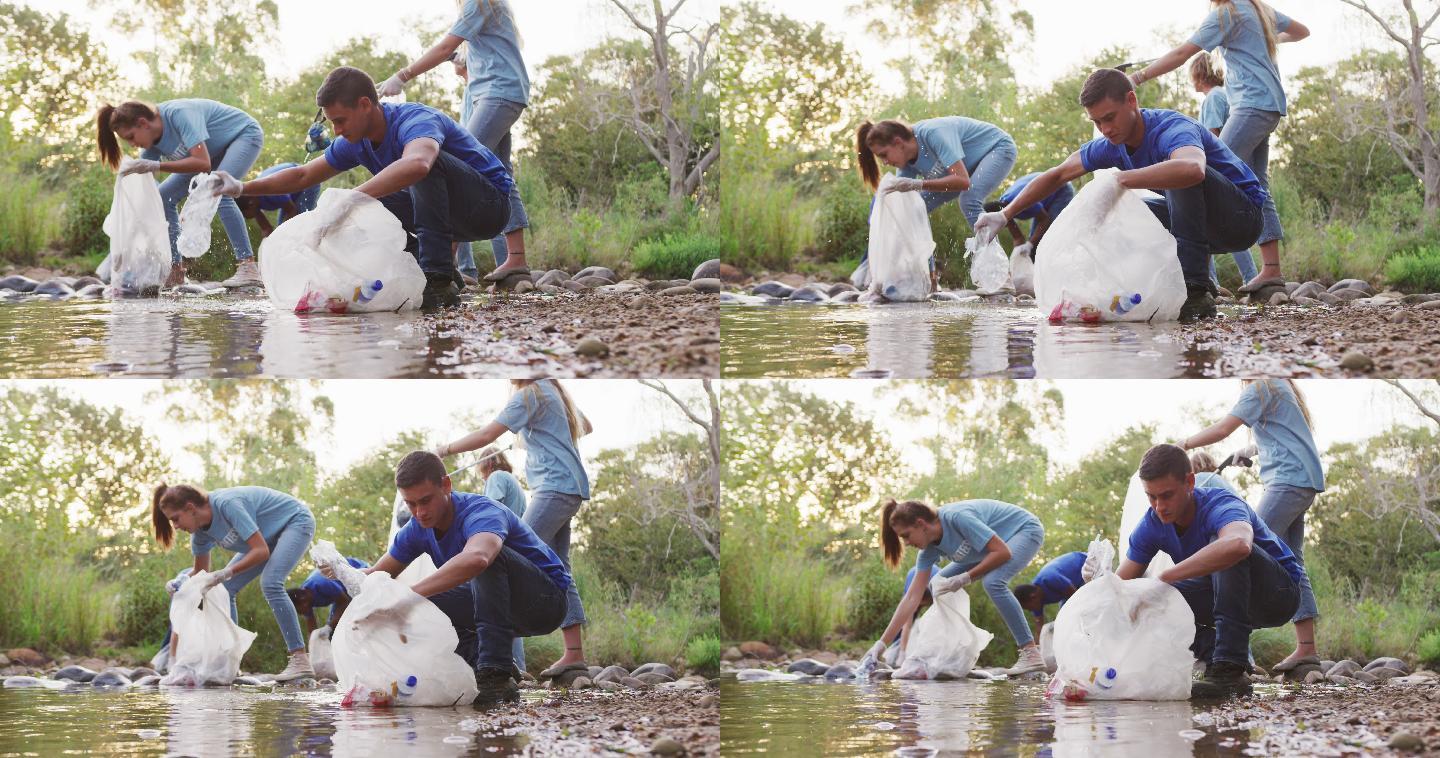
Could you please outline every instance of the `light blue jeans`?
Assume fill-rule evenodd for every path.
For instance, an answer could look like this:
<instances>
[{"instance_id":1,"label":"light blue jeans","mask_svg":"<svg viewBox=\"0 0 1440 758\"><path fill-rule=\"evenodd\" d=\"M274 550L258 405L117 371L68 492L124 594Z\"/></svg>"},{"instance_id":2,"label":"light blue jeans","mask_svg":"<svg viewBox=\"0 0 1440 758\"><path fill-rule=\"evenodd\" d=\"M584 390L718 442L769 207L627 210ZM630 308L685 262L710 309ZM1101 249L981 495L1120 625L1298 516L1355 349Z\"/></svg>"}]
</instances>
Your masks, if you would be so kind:
<instances>
[{"instance_id":1,"label":"light blue jeans","mask_svg":"<svg viewBox=\"0 0 1440 758\"><path fill-rule=\"evenodd\" d=\"M1303 548L1305 515L1318 493L1313 489L1282 484L1267 484L1256 508L1257 513L1267 526L1290 550L1303 567ZM1292 621L1301 621L1318 617L1318 608L1307 572L1299 581L1300 603Z\"/></svg>"},{"instance_id":2,"label":"light blue jeans","mask_svg":"<svg viewBox=\"0 0 1440 758\"><path fill-rule=\"evenodd\" d=\"M212 170L224 170L242 181L257 160L263 145L263 132L257 125L244 131L222 150L212 156ZM181 260L177 242L180 233L179 216L179 203L188 197L190 181L195 174L173 174L158 185L168 223L173 265ZM254 257L245 220L234 199L225 197L220 200L217 213L234 251L236 261L245 261Z\"/></svg>"},{"instance_id":3,"label":"light blue jeans","mask_svg":"<svg viewBox=\"0 0 1440 758\"><path fill-rule=\"evenodd\" d=\"M236 598L240 590L259 575L261 581L261 590L274 615L288 651L304 649L305 645L298 614L285 589L285 581L304 555L314 537L315 525L313 515L307 510L292 518L270 546L270 557L262 564L232 576L224 585L231 597L232 618L238 623L238 609ZM243 557L244 553L237 553L230 560L231 566Z\"/></svg>"},{"instance_id":4,"label":"light blue jeans","mask_svg":"<svg viewBox=\"0 0 1440 758\"><path fill-rule=\"evenodd\" d=\"M980 582L995 605L1018 647L1024 647L1035 640L1025 617L1025 612L1010 588L1010 583L1034 558L1044 541L1044 527L1037 521L1021 530L1005 542L1011 554L1010 560L983 576ZM965 566L953 563L940 570L940 576L949 577L973 568L974 564Z\"/></svg>"},{"instance_id":5,"label":"light blue jeans","mask_svg":"<svg viewBox=\"0 0 1440 758\"><path fill-rule=\"evenodd\" d=\"M514 178L514 172L511 157L511 128L518 120L525 105L498 98L482 98L474 103L466 128L482 144L493 152ZM491 240L491 247L496 269L509 257L505 234L518 229L528 228L529 222L516 183L510 191L510 216L503 232ZM457 247L457 268L464 274L475 277L479 274L470 242L464 242Z\"/></svg>"},{"instance_id":6,"label":"light blue jeans","mask_svg":"<svg viewBox=\"0 0 1440 758\"><path fill-rule=\"evenodd\" d=\"M945 203L958 198L962 212L973 229L983 210L984 201L1001 186L1013 169L1017 159L1017 149L1013 141L1006 139L999 143L980 159L975 168L970 174L971 187L963 192L937 193L923 192L928 211L933 212Z\"/></svg>"},{"instance_id":7,"label":"light blue jeans","mask_svg":"<svg viewBox=\"0 0 1440 758\"><path fill-rule=\"evenodd\" d=\"M1276 112L1247 108L1233 108L1228 119L1221 130L1220 138L1242 162L1248 166L1268 193L1269 188L1268 173L1269 138L1283 116ZM1262 208L1262 230L1256 245L1282 239L1283 233L1273 198L1268 196Z\"/></svg>"},{"instance_id":8,"label":"light blue jeans","mask_svg":"<svg viewBox=\"0 0 1440 758\"><path fill-rule=\"evenodd\" d=\"M569 494L550 491L537 491L532 494L524 515L523 520L541 540L556 553L567 571L571 573L572 581L566 593L567 609L560 628L567 628L586 621L577 586L574 580L569 554L571 535L571 521L583 501L578 494Z\"/></svg>"},{"instance_id":9,"label":"light blue jeans","mask_svg":"<svg viewBox=\"0 0 1440 758\"><path fill-rule=\"evenodd\" d=\"M1242 282L1248 282L1258 274L1251 252L1247 250L1231 254L1238 268L1242 278ZM1210 277L1218 285L1218 278L1213 255L1210 260Z\"/></svg>"}]
</instances>

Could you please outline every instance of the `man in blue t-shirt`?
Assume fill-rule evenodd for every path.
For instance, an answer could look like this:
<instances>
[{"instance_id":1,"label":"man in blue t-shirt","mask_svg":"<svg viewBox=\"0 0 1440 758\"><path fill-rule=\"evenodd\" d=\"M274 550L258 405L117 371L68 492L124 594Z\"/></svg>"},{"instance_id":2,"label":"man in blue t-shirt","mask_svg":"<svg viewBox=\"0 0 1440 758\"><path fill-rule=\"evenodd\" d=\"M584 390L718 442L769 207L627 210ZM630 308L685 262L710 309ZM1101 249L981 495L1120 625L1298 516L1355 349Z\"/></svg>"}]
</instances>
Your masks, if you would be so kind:
<instances>
[{"instance_id":1,"label":"man in blue t-shirt","mask_svg":"<svg viewBox=\"0 0 1440 758\"><path fill-rule=\"evenodd\" d=\"M481 495L454 491L441 459L429 451L414 451L405 456L396 469L395 484L413 517L396 534L389 550L364 574L379 570L396 576L422 553L430 556L438 570L412 587L416 595L428 598L450 618L459 638L457 652L475 667L479 704L518 700L517 672L512 661L512 643L517 636L543 636L558 629L567 609L566 592L573 580L560 559L512 510Z\"/></svg>"},{"instance_id":2,"label":"man in blue t-shirt","mask_svg":"<svg viewBox=\"0 0 1440 758\"><path fill-rule=\"evenodd\" d=\"M1011 235L1013 244L1012 255L1018 251L1034 260L1036 248L1050 226L1075 196L1075 191L1070 183L1066 182L1045 197L1016 213L1007 223L1007 228ZM1021 176L1005 190L997 201L987 202L984 207L987 212L997 212L1016 199L1023 190L1040 174L1036 172ZM1016 221L1031 220L1029 235L1023 234Z\"/></svg>"},{"instance_id":3,"label":"man in blue t-shirt","mask_svg":"<svg viewBox=\"0 0 1440 758\"><path fill-rule=\"evenodd\" d=\"M1116 573L1124 581L1142 576L1157 552L1166 552L1176 563L1156 577L1179 590L1194 613L1196 628L1191 651L1206 664L1205 676L1192 686L1192 698L1224 697L1250 693L1248 642L1252 629L1284 626L1298 609L1304 569L1286 545L1276 537L1248 504L1223 488L1196 488L1191 464L1183 448L1164 443L1145 452L1138 473L1151 506L1131 533L1127 552ZM1155 590L1168 593L1169 588L1161 584Z\"/></svg>"},{"instance_id":4,"label":"man in blue t-shirt","mask_svg":"<svg viewBox=\"0 0 1440 758\"><path fill-rule=\"evenodd\" d=\"M336 138L322 156L300 166L243 184L220 171L221 194L234 197L246 195L283 195L315 185L360 165L371 171L372 178L357 187L358 193L346 193L336 202L323 204L314 211L319 215L311 245L342 225L349 213L370 197L380 201L415 239L406 249L415 254L426 279L421 308L456 307L462 282L454 261L455 242L490 239L503 230L510 213L511 174L496 156L442 111L417 103L380 103L373 80L361 70L342 66L331 71L316 94L317 103L332 124Z\"/></svg>"},{"instance_id":5,"label":"man in blue t-shirt","mask_svg":"<svg viewBox=\"0 0 1440 758\"><path fill-rule=\"evenodd\" d=\"M1014 593L1021 606L1033 614L1035 621L1035 638L1040 638L1040 630L1044 623L1044 606L1051 604L1063 604L1085 582L1081 571L1088 554L1083 551L1074 551L1060 556L1045 564L1030 583L1019 585L1014 589Z\"/></svg>"},{"instance_id":6,"label":"man in blue t-shirt","mask_svg":"<svg viewBox=\"0 0 1440 758\"><path fill-rule=\"evenodd\" d=\"M1039 175L1004 209L982 215L975 225L978 241L985 245L1013 218L1066 183L1102 168L1118 168L1118 173L1096 177L1105 191L1117 194L1126 189L1150 189L1163 196L1145 200L1153 213L1176 239L1177 252L1188 293L1179 315L1182 323L1215 316L1216 286L1209 276L1209 256L1246 250L1259 238L1262 229L1261 210L1269 195L1252 171L1229 148L1194 119L1171 110L1140 108L1130 78L1116 69L1101 69L1089 75L1079 101L1103 137L1085 144L1061 164Z\"/></svg>"}]
</instances>

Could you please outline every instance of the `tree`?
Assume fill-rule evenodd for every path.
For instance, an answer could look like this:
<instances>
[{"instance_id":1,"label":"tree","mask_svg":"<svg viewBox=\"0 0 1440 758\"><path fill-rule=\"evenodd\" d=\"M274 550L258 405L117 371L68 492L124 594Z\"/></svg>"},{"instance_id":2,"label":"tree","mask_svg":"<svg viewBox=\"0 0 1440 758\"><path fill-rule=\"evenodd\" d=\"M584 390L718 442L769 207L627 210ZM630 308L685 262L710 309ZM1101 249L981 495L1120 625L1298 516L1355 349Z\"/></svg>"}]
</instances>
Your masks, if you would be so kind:
<instances>
[{"instance_id":1,"label":"tree","mask_svg":"<svg viewBox=\"0 0 1440 758\"><path fill-rule=\"evenodd\" d=\"M678 482L684 505L678 509L670 509L678 519L692 531L710 556L719 560L719 531L718 516L721 505L720 471L721 467L721 418L719 401L710 379L702 379L705 405L692 409L690 402L678 396L661 381L641 379L641 384L663 395L684 414L686 418L702 432L709 464L695 477L684 477Z\"/></svg>"},{"instance_id":2,"label":"tree","mask_svg":"<svg viewBox=\"0 0 1440 758\"><path fill-rule=\"evenodd\" d=\"M0 3L0 81L0 112L11 134L19 139L43 142L53 148L75 140L81 127L91 114L94 92L107 90L115 80L112 63L108 59L101 44L86 32L74 30L71 16L63 13L51 15L12 3Z\"/></svg>"}]
</instances>

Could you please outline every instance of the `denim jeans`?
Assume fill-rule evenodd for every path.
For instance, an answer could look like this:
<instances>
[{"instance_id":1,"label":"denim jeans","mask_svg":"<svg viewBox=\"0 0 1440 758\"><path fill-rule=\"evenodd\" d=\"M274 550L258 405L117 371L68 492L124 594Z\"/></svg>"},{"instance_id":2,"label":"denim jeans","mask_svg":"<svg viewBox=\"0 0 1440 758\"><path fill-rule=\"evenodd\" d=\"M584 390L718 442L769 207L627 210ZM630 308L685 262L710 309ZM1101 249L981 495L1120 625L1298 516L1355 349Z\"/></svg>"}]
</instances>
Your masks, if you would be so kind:
<instances>
[{"instance_id":1,"label":"denim jeans","mask_svg":"<svg viewBox=\"0 0 1440 758\"><path fill-rule=\"evenodd\" d=\"M294 198L297 214L315 210L323 186L317 184L299 191ZM284 207L277 212L277 225L287 220Z\"/></svg>"},{"instance_id":2,"label":"denim jeans","mask_svg":"<svg viewBox=\"0 0 1440 758\"><path fill-rule=\"evenodd\" d=\"M500 232L509 216L509 201L490 181L468 164L441 150L427 176L408 188L380 198L381 203L400 220L405 231L416 238L405 248L416 255L421 269L428 274L455 275L456 269L451 247L453 241L488 239Z\"/></svg>"},{"instance_id":3,"label":"denim jeans","mask_svg":"<svg viewBox=\"0 0 1440 758\"><path fill-rule=\"evenodd\" d=\"M1303 565L1303 545L1305 529L1305 515L1318 493L1313 489L1281 484L1268 484L1265 488L1256 509L1257 513L1276 536L1291 550L1297 561ZM1300 594L1299 606L1292 620L1301 621L1318 617L1318 609L1307 573L1299 584Z\"/></svg>"},{"instance_id":4,"label":"denim jeans","mask_svg":"<svg viewBox=\"0 0 1440 758\"><path fill-rule=\"evenodd\" d=\"M942 193L926 192L922 195L926 202L928 212L933 212L945 203L958 198L962 212L973 229L982 212L985 199L995 192L1009 175L1017 159L1017 149L1013 141L1006 139L998 144L982 157L970 174L971 186L967 191Z\"/></svg>"},{"instance_id":5,"label":"denim jeans","mask_svg":"<svg viewBox=\"0 0 1440 758\"><path fill-rule=\"evenodd\" d=\"M458 642L455 652L473 668L478 668L478 642L475 612L474 595L470 583L466 583L428 598L446 615L457 632ZM512 644L512 656L516 668L520 671L525 671L523 637L516 636Z\"/></svg>"},{"instance_id":6,"label":"denim jeans","mask_svg":"<svg viewBox=\"0 0 1440 758\"><path fill-rule=\"evenodd\" d=\"M514 172L511 157L512 147L511 130L525 108L523 104L497 98L482 98L474 103L466 128L479 142L494 153L514 178ZM490 241L496 268L503 264L508 255L507 243L503 234L529 227L529 222L516 182L509 193L510 213L501 235L495 237Z\"/></svg>"},{"instance_id":7,"label":"denim jeans","mask_svg":"<svg viewBox=\"0 0 1440 758\"><path fill-rule=\"evenodd\" d=\"M257 159L263 145L263 131L257 126L244 131L222 150L211 155L212 171L224 170L242 181ZM195 174L173 174L158 185L168 223L173 265L182 259L178 250L179 224L179 203L188 197L190 181ZM233 249L237 261L244 261L254 257L245 220L234 199L224 196L219 203L217 213Z\"/></svg>"},{"instance_id":8,"label":"denim jeans","mask_svg":"<svg viewBox=\"0 0 1440 758\"><path fill-rule=\"evenodd\" d=\"M305 554L314 535L316 525L313 516L308 510L291 519L270 546L270 557L262 564L232 576L224 585L231 597L232 618L238 623L238 610L236 598L240 590L257 576L261 577L261 589L280 629L287 650L303 649L305 645L297 612L285 589L285 581ZM243 553L236 553L231 560L232 565L243 557Z\"/></svg>"},{"instance_id":9,"label":"denim jeans","mask_svg":"<svg viewBox=\"0 0 1440 758\"><path fill-rule=\"evenodd\" d=\"M1075 193L1073 186L1067 182L1056 191L1055 198L1046 212L1051 217L1051 224L1074 199ZM1032 219L1026 237L1033 235L1039 223L1039 219ZM1035 256L1032 250L1031 257Z\"/></svg>"},{"instance_id":10,"label":"denim jeans","mask_svg":"<svg viewBox=\"0 0 1440 758\"><path fill-rule=\"evenodd\" d=\"M1194 613L1196 630L1191 649L1197 659L1207 663L1223 661L1247 666L1249 637L1254 629L1282 626L1289 621L1299 605L1299 588L1296 582L1275 559L1261 548L1253 547L1250 556L1230 567L1210 575L1180 581L1174 584Z\"/></svg>"},{"instance_id":11,"label":"denim jeans","mask_svg":"<svg viewBox=\"0 0 1440 758\"><path fill-rule=\"evenodd\" d=\"M1236 264L1243 281L1247 282L1255 277L1258 272L1252 255L1249 250L1232 253L1232 257ZM1212 281L1218 285L1218 277L1213 255L1210 260L1210 276Z\"/></svg>"},{"instance_id":12,"label":"denim jeans","mask_svg":"<svg viewBox=\"0 0 1440 758\"><path fill-rule=\"evenodd\" d=\"M1200 183L1186 188L1165 190L1162 197L1144 200L1152 212L1176 239L1178 257L1187 287L1205 289L1213 293L1216 289L1209 275L1209 260L1211 255L1246 250L1254 243L1261 230L1261 209L1253 204L1247 196L1213 166L1206 166L1206 179Z\"/></svg>"},{"instance_id":13,"label":"denim jeans","mask_svg":"<svg viewBox=\"0 0 1440 758\"><path fill-rule=\"evenodd\" d=\"M567 603L565 617L560 628L567 628L586 621L578 589L573 580L570 558L571 521L583 501L579 495L547 491L537 491L532 494L522 519L541 540L558 555L567 572L571 572L572 582L566 593Z\"/></svg>"},{"instance_id":14,"label":"denim jeans","mask_svg":"<svg viewBox=\"0 0 1440 758\"><path fill-rule=\"evenodd\" d=\"M1270 135L1277 127L1282 115L1276 112L1247 108L1236 108L1231 111L1229 117L1221 130L1220 138L1242 162L1248 166L1268 193L1268 145ZM1256 244L1282 239L1283 234L1273 198L1269 197L1262 208L1262 230Z\"/></svg>"},{"instance_id":15,"label":"denim jeans","mask_svg":"<svg viewBox=\"0 0 1440 758\"><path fill-rule=\"evenodd\" d=\"M1025 612L1011 590L1009 584L1034 558L1044 541L1044 528L1038 521L1032 525L1025 527L1005 542L1011 553L1011 559L983 576L979 581L995 605L1018 647L1022 647L1034 641L1033 634L1025 617ZM949 577L974 567L952 563L940 571L940 576Z\"/></svg>"}]
</instances>

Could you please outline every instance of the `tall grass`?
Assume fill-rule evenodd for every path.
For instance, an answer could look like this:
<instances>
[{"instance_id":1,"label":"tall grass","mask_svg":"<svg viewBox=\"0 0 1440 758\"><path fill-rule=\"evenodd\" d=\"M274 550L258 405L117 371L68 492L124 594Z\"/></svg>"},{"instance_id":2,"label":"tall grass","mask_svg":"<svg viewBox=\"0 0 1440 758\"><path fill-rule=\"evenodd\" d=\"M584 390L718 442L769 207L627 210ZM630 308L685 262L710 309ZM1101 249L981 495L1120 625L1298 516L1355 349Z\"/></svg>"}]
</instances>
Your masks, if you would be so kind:
<instances>
[{"instance_id":1,"label":"tall grass","mask_svg":"<svg viewBox=\"0 0 1440 758\"><path fill-rule=\"evenodd\" d=\"M23 174L13 168L0 168L0 185L6 189L0 195L0 260L21 265L33 265L39 262L40 253L58 237L61 226L62 205L60 196L46 190L40 178Z\"/></svg>"},{"instance_id":2,"label":"tall grass","mask_svg":"<svg viewBox=\"0 0 1440 758\"><path fill-rule=\"evenodd\" d=\"M88 653L105 632L113 626L115 611L112 587L102 581L94 569L79 564L66 555L58 555L35 541L11 533L0 535L0 553L7 557L5 570L0 572L0 636L0 647L32 647L53 656L63 652Z\"/></svg>"},{"instance_id":3,"label":"tall grass","mask_svg":"<svg viewBox=\"0 0 1440 758\"><path fill-rule=\"evenodd\" d=\"M817 240L818 220L824 204L824 198L802 193L798 183L777 179L769 173L746 173L731 171L721 181L717 214L717 227L730 246L727 262L747 270L767 269L782 270L790 268L800 252L814 246Z\"/></svg>"},{"instance_id":4,"label":"tall grass","mask_svg":"<svg viewBox=\"0 0 1440 758\"><path fill-rule=\"evenodd\" d=\"M848 600L846 590L852 578L829 569L824 563L807 556L802 545L773 549L751 544L740 545L728 540L722 544L721 621L726 638L737 640L759 639L776 643L816 646L838 631L845 619Z\"/></svg>"}]
</instances>

